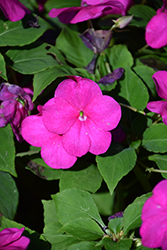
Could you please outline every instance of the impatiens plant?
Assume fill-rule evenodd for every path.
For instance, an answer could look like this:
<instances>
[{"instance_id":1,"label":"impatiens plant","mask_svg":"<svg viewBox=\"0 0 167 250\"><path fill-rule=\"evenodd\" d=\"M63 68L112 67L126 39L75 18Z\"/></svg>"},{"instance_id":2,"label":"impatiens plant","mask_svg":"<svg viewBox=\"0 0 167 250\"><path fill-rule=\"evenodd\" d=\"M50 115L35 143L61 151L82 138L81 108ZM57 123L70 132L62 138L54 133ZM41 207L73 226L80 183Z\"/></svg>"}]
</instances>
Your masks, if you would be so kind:
<instances>
[{"instance_id":1,"label":"impatiens plant","mask_svg":"<svg viewBox=\"0 0 167 250\"><path fill-rule=\"evenodd\" d=\"M5 228L7 229L3 229L0 233L0 249L3 250L24 250L28 249L28 246L30 242L30 239L24 236L21 236L24 230L24 228L20 229L16 228Z\"/></svg>"}]
</instances>

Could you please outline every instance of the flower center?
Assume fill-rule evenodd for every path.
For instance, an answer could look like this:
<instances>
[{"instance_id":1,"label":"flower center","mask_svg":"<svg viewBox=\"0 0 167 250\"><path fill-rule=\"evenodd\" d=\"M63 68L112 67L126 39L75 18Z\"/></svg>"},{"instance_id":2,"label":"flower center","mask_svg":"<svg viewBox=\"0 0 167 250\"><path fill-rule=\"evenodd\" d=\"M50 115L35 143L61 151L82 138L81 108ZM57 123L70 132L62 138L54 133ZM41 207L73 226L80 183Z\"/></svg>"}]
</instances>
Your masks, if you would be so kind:
<instances>
[{"instance_id":1,"label":"flower center","mask_svg":"<svg viewBox=\"0 0 167 250\"><path fill-rule=\"evenodd\" d=\"M25 103L23 99L19 98L16 98L17 101L24 107L25 107Z\"/></svg>"},{"instance_id":2,"label":"flower center","mask_svg":"<svg viewBox=\"0 0 167 250\"><path fill-rule=\"evenodd\" d=\"M85 121L87 119L86 114L85 116L83 111L80 111L79 116L79 120L81 121Z\"/></svg>"}]
</instances>

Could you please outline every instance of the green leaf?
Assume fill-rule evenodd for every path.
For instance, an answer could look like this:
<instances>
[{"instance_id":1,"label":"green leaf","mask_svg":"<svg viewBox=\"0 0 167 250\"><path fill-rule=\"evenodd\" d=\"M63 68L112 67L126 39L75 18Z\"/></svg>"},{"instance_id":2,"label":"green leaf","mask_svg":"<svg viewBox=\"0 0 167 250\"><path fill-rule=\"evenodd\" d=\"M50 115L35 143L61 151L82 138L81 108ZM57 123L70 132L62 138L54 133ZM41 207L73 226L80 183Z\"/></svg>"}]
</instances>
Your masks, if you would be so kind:
<instances>
[{"instance_id":1,"label":"green leaf","mask_svg":"<svg viewBox=\"0 0 167 250\"><path fill-rule=\"evenodd\" d=\"M141 220L141 214L143 206L146 201L151 195L151 193L147 193L149 194L145 194L135 199L135 201L126 208L123 215L124 225L124 230L123 228L124 234L127 234L129 230L131 230L140 227L142 221Z\"/></svg>"},{"instance_id":2,"label":"green leaf","mask_svg":"<svg viewBox=\"0 0 167 250\"><path fill-rule=\"evenodd\" d=\"M0 212L6 217L10 219L14 219L15 214L17 209L18 201L18 191L15 182L12 178L8 173L2 172L0 171L0 208Z\"/></svg>"},{"instance_id":3,"label":"green leaf","mask_svg":"<svg viewBox=\"0 0 167 250\"><path fill-rule=\"evenodd\" d=\"M119 217L121 218L116 218L110 219L110 220L108 224L109 229L115 234L113 235L117 235L121 230L123 226L123 217Z\"/></svg>"},{"instance_id":4,"label":"green leaf","mask_svg":"<svg viewBox=\"0 0 167 250\"><path fill-rule=\"evenodd\" d=\"M97 165L101 174L103 177L108 187L111 194L113 193L114 189L122 178L122 177L126 175L132 170L135 165L136 161L136 154L134 149L130 148L126 149L124 149L124 150L114 155L108 156L108 151L106 154L102 155L96 157Z\"/></svg>"},{"instance_id":5,"label":"green leaf","mask_svg":"<svg viewBox=\"0 0 167 250\"><path fill-rule=\"evenodd\" d=\"M81 240L95 240L103 237L104 233L97 223L93 220L89 218L78 218L73 220L72 220L63 225L59 232L65 232L68 234L72 235L77 238Z\"/></svg>"},{"instance_id":6,"label":"green leaf","mask_svg":"<svg viewBox=\"0 0 167 250\"><path fill-rule=\"evenodd\" d=\"M73 245L66 249L69 250L101 250L101 247L96 247L96 242L92 242L82 241L84 242L80 242Z\"/></svg>"},{"instance_id":7,"label":"green leaf","mask_svg":"<svg viewBox=\"0 0 167 250\"><path fill-rule=\"evenodd\" d=\"M145 83L151 92L153 96L157 96L155 95L157 94L155 84L152 78L152 76L155 72L152 68L147 66L148 65L140 65L133 68L133 69L141 78Z\"/></svg>"},{"instance_id":8,"label":"green leaf","mask_svg":"<svg viewBox=\"0 0 167 250\"><path fill-rule=\"evenodd\" d=\"M45 43L41 44L43 45L37 46L33 45L34 47L31 45L20 48L11 49L6 53L7 57L9 57L11 61L9 65L15 70L23 74L33 74L44 70L50 67L54 66L58 66L58 62L50 55L48 55L47 46L47 44Z\"/></svg>"},{"instance_id":9,"label":"green leaf","mask_svg":"<svg viewBox=\"0 0 167 250\"><path fill-rule=\"evenodd\" d=\"M90 193L86 192L86 191L75 188L70 188L72 189L66 189L61 192L56 194L57 195L52 195L52 197L55 203L56 207L57 214L60 221L63 225L68 222L77 218L91 218L96 221L102 226L104 227L105 226L99 214L96 206L92 197Z\"/></svg>"},{"instance_id":10,"label":"green leaf","mask_svg":"<svg viewBox=\"0 0 167 250\"><path fill-rule=\"evenodd\" d=\"M145 28L147 24L154 15L156 15L156 11L150 7L146 5L137 4L133 6L132 6L129 11L128 14L134 15L133 16L133 18L130 24L128 25L138 26L136 27L141 27Z\"/></svg>"},{"instance_id":11,"label":"green leaf","mask_svg":"<svg viewBox=\"0 0 167 250\"><path fill-rule=\"evenodd\" d=\"M131 67L133 64L133 58L131 54L125 45L120 44L118 45L114 45L113 47L109 48L106 49L105 52L108 57L108 59L113 70L114 70L120 67L124 68L129 67Z\"/></svg>"},{"instance_id":12,"label":"green leaf","mask_svg":"<svg viewBox=\"0 0 167 250\"><path fill-rule=\"evenodd\" d=\"M65 189L74 187L85 190L95 193L100 187L101 186L102 178L96 166L92 164L92 165L87 168L83 170L77 171L64 171L61 176L59 185L60 187L60 191L61 191Z\"/></svg>"},{"instance_id":13,"label":"green leaf","mask_svg":"<svg viewBox=\"0 0 167 250\"><path fill-rule=\"evenodd\" d=\"M6 66L4 59L4 58L0 52L0 75L3 79L7 81L8 79L6 73L6 69L5 64Z\"/></svg>"},{"instance_id":14,"label":"green leaf","mask_svg":"<svg viewBox=\"0 0 167 250\"><path fill-rule=\"evenodd\" d=\"M109 193L98 193L92 194L92 196L95 201L97 207L100 214L103 215L108 216L112 214L112 208L115 200L114 198L115 196L114 195L110 196L112 195L108 192Z\"/></svg>"},{"instance_id":15,"label":"green leaf","mask_svg":"<svg viewBox=\"0 0 167 250\"><path fill-rule=\"evenodd\" d=\"M89 63L93 58L94 53L90 49L86 47L79 36L79 33L70 29L66 27L61 31L61 32L56 41L56 47L65 54L67 61L68 61L78 67L84 67L88 65Z\"/></svg>"},{"instance_id":16,"label":"green leaf","mask_svg":"<svg viewBox=\"0 0 167 250\"><path fill-rule=\"evenodd\" d=\"M3 148L1 145L0 150L0 170L7 172L8 172L14 176L16 177L17 175L15 169L15 161L14 163L15 157L15 150L13 137L13 133L11 128L9 124L6 127L0 128L0 141L3 142Z\"/></svg>"},{"instance_id":17,"label":"green leaf","mask_svg":"<svg viewBox=\"0 0 167 250\"><path fill-rule=\"evenodd\" d=\"M167 127L165 124L161 123L157 124L154 124L147 129L146 130L143 135L143 139L142 144L147 150L152 151L156 153L162 153L167 152Z\"/></svg>"},{"instance_id":18,"label":"green leaf","mask_svg":"<svg viewBox=\"0 0 167 250\"><path fill-rule=\"evenodd\" d=\"M167 155L153 154L155 155L151 155L147 158L151 161L155 161L157 165L160 170L164 170L167 171ZM164 178L167 179L167 173L161 173Z\"/></svg>"},{"instance_id":19,"label":"green leaf","mask_svg":"<svg viewBox=\"0 0 167 250\"><path fill-rule=\"evenodd\" d=\"M104 246L106 250L130 250L132 244L132 240L130 239L125 239L115 242L111 240L112 239L108 237L104 237L101 241L100 244Z\"/></svg>"},{"instance_id":20,"label":"green leaf","mask_svg":"<svg viewBox=\"0 0 167 250\"><path fill-rule=\"evenodd\" d=\"M132 107L143 110L146 107L149 100L149 96L147 88L142 81L129 67L125 66L125 76L123 80L119 81L120 85L120 91L119 96L120 96L126 99Z\"/></svg>"},{"instance_id":21,"label":"green leaf","mask_svg":"<svg viewBox=\"0 0 167 250\"><path fill-rule=\"evenodd\" d=\"M49 28L51 28L51 27L45 20L40 17L38 17L38 23L40 27L38 28L30 27L27 22L31 20L36 21L34 16L32 15L26 15L24 19L16 22L7 21L5 22L1 20L0 21L0 46L22 46L28 44L29 44L35 41Z\"/></svg>"},{"instance_id":22,"label":"green leaf","mask_svg":"<svg viewBox=\"0 0 167 250\"><path fill-rule=\"evenodd\" d=\"M62 0L64 1L60 0L56 0L56 3L55 0L48 0L45 5L46 10L50 11L50 10L54 8L58 8L71 7L80 6L81 1L79 0L69 0L71 1L67 0Z\"/></svg>"},{"instance_id":23,"label":"green leaf","mask_svg":"<svg viewBox=\"0 0 167 250\"><path fill-rule=\"evenodd\" d=\"M58 77L62 77L70 75L76 75L76 71L74 69L67 65L62 65L64 66L56 66L52 67L40 72L35 74L34 76L33 83L34 90L33 99L32 101L34 102L35 100L42 91L43 90Z\"/></svg>"},{"instance_id":24,"label":"green leaf","mask_svg":"<svg viewBox=\"0 0 167 250\"><path fill-rule=\"evenodd\" d=\"M52 246L51 250L66 250L67 248L68 247L74 244L79 242L81 240L79 240L71 235L67 235L63 234L65 235L44 235L47 240L48 241L50 242Z\"/></svg>"}]
</instances>

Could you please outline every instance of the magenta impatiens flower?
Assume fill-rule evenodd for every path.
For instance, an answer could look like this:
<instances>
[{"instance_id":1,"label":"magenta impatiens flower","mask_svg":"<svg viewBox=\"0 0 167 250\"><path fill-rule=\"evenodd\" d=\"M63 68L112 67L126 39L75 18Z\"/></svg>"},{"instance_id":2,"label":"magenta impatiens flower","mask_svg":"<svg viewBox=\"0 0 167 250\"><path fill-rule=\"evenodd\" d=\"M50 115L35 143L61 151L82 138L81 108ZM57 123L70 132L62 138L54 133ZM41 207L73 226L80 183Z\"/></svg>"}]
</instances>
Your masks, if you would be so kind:
<instances>
[{"instance_id":1,"label":"magenta impatiens flower","mask_svg":"<svg viewBox=\"0 0 167 250\"><path fill-rule=\"evenodd\" d=\"M58 17L61 22L64 23L76 23L85 21L91 19L93 19L110 14L118 14L125 15L126 11L132 6L133 2L133 0L118 0L120 1L112 0L82 0L81 3L81 7L72 7L62 8L58 9L54 8L49 12L49 16L53 18Z\"/></svg>"},{"instance_id":2,"label":"magenta impatiens flower","mask_svg":"<svg viewBox=\"0 0 167 250\"><path fill-rule=\"evenodd\" d=\"M25 250L27 249L30 242L30 239L24 236L21 236L24 230L24 228L19 229L17 228L5 228L7 229L3 229L0 233L0 250Z\"/></svg>"},{"instance_id":3,"label":"magenta impatiens flower","mask_svg":"<svg viewBox=\"0 0 167 250\"><path fill-rule=\"evenodd\" d=\"M10 123L14 133L18 141L22 142L22 137L20 133L20 129L22 120L28 115L28 111L33 109L33 104L31 100L30 93L28 94L20 87L16 85L12 85L8 83L2 83L0 87L0 99L1 103L0 108L0 127L3 127Z\"/></svg>"},{"instance_id":4,"label":"magenta impatiens flower","mask_svg":"<svg viewBox=\"0 0 167 250\"><path fill-rule=\"evenodd\" d=\"M115 128L119 123L121 116L121 109L119 104L114 99L109 96L103 95L98 85L94 82L92 80L76 76L74 76L60 83L55 92L54 98L51 99L43 106L41 115L35 115L27 117L22 124L22 135L25 140L34 146L41 147L41 156L48 165L54 168L69 168L74 164L77 158L75 157L80 157L87 153L88 151L96 155L106 152L110 145L111 141L111 134L109 131Z\"/></svg>"},{"instance_id":5,"label":"magenta impatiens flower","mask_svg":"<svg viewBox=\"0 0 167 250\"><path fill-rule=\"evenodd\" d=\"M153 196L148 199L143 206L141 220L142 218L142 224L140 230L140 234L142 238L142 243L145 247L154 248L162 247L162 250L166 250L167 248L167 180L163 180L156 185L153 190Z\"/></svg>"},{"instance_id":6,"label":"magenta impatiens flower","mask_svg":"<svg viewBox=\"0 0 167 250\"><path fill-rule=\"evenodd\" d=\"M0 8L3 12L7 19L8 19L13 22L20 20L27 14L29 14L31 13L22 3L17 0L0 0Z\"/></svg>"},{"instance_id":7,"label":"magenta impatiens flower","mask_svg":"<svg viewBox=\"0 0 167 250\"><path fill-rule=\"evenodd\" d=\"M158 72L154 73L152 77L155 83L157 92L160 97L166 100L167 100L167 71L156 71ZM147 105L147 109L148 109L153 112L157 113L161 115L163 119L163 121L167 126L167 101L152 101L154 102L149 102Z\"/></svg>"},{"instance_id":8,"label":"magenta impatiens flower","mask_svg":"<svg viewBox=\"0 0 167 250\"><path fill-rule=\"evenodd\" d=\"M157 10L157 14L151 18L151 19L147 25L146 27L145 38L148 45L153 48L157 49L167 45L167 11L166 6L167 8L166 0L163 0L163 7Z\"/></svg>"}]
</instances>

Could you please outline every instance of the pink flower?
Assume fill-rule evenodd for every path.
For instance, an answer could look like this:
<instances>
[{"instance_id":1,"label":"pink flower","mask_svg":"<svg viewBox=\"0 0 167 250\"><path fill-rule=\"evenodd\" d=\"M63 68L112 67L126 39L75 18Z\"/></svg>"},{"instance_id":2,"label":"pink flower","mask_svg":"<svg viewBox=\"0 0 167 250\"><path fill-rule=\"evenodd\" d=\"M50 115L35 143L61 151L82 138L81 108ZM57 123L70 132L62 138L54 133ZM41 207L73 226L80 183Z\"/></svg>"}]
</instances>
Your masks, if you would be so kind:
<instances>
[{"instance_id":1,"label":"pink flower","mask_svg":"<svg viewBox=\"0 0 167 250\"><path fill-rule=\"evenodd\" d=\"M121 116L121 109L119 104L114 99L109 96L104 96L96 83L89 79L82 78L74 75L71 79L67 79L60 83L55 92L55 96L46 103L43 107L41 116L37 115L27 117L22 124L22 135L25 140L34 146L41 147L41 156L48 165L53 168L69 168L74 164L77 158L75 157L80 157L87 153L88 151L96 155L106 152L110 145L111 141L111 134L109 131L115 128L119 123Z\"/></svg>"},{"instance_id":2,"label":"pink flower","mask_svg":"<svg viewBox=\"0 0 167 250\"><path fill-rule=\"evenodd\" d=\"M167 71L156 71L158 72L154 73L152 77L156 86L156 88L158 95L162 98L167 100ZM154 102L149 102L147 105L147 109L148 109L153 112L157 113L161 115L163 119L163 121L167 126L167 101L152 101Z\"/></svg>"},{"instance_id":3,"label":"pink flower","mask_svg":"<svg viewBox=\"0 0 167 250\"><path fill-rule=\"evenodd\" d=\"M152 248L156 248L160 247L164 250L166 250L167 248L167 180L163 180L154 187L153 192L153 196L148 199L145 203L142 210L142 224L140 230L140 234L142 238L142 244L146 247Z\"/></svg>"},{"instance_id":4,"label":"pink flower","mask_svg":"<svg viewBox=\"0 0 167 250\"><path fill-rule=\"evenodd\" d=\"M20 20L27 14L28 14L32 13L21 3L17 0L0 0L0 7L2 10L7 19L8 19L13 22Z\"/></svg>"},{"instance_id":5,"label":"pink flower","mask_svg":"<svg viewBox=\"0 0 167 250\"><path fill-rule=\"evenodd\" d=\"M57 9L53 8L49 13L49 16L53 18L58 16L59 20L63 23L76 23L85 21L91 19L93 19L110 14L118 14L125 15L125 12L130 8L133 3L133 0L121 0L117 1L113 0L82 0L81 3L81 7L70 7Z\"/></svg>"},{"instance_id":6,"label":"pink flower","mask_svg":"<svg viewBox=\"0 0 167 250\"><path fill-rule=\"evenodd\" d=\"M27 249L30 242L30 239L24 236L21 236L24 230L24 228L20 229L16 228L5 228L7 229L3 229L0 233L0 250L25 250Z\"/></svg>"},{"instance_id":7,"label":"pink flower","mask_svg":"<svg viewBox=\"0 0 167 250\"><path fill-rule=\"evenodd\" d=\"M167 45L167 15L166 4L166 0L163 0L164 3L163 4L162 8L161 8L157 10L157 14L154 16L152 18L149 22L146 27L145 38L148 45L153 48L157 49Z\"/></svg>"},{"instance_id":8,"label":"pink flower","mask_svg":"<svg viewBox=\"0 0 167 250\"><path fill-rule=\"evenodd\" d=\"M0 107L0 127L3 127L10 123L14 133L18 141L22 142L22 137L20 133L20 128L22 120L28 115L28 111L33 109L33 103L32 103L30 95L25 92L22 88L16 85L12 85L8 83L2 83L0 89L0 101L2 101Z\"/></svg>"}]
</instances>

